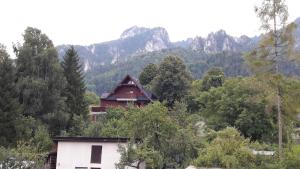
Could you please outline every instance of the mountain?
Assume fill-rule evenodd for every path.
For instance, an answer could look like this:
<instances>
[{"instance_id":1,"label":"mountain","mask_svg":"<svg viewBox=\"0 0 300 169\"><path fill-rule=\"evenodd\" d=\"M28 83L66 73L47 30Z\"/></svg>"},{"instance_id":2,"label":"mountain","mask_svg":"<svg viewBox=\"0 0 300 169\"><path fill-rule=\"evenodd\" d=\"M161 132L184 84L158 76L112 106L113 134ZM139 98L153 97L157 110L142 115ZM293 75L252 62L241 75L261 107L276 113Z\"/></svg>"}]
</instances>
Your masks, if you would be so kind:
<instances>
[{"instance_id":1,"label":"mountain","mask_svg":"<svg viewBox=\"0 0 300 169\"><path fill-rule=\"evenodd\" d=\"M80 56L84 65L84 71L90 70L98 66L110 64L115 64L121 62L127 61L131 57L149 52L159 51L163 49L169 49L179 47L186 49L197 50L212 54L226 51L229 52L239 52L249 50L257 43L258 39L257 37L250 38L244 35L238 38L233 37L229 35L223 30L218 31L214 33L210 33L207 38L197 37L177 42L170 42L168 32L163 28L159 27L150 29L151 28L147 28L134 26L128 29L127 29L121 34L120 38L115 40L101 43L94 44L87 46L74 45ZM62 45L57 46L58 54L62 57L69 46L70 45Z\"/></svg>"},{"instance_id":2,"label":"mountain","mask_svg":"<svg viewBox=\"0 0 300 169\"><path fill-rule=\"evenodd\" d=\"M223 30L218 30L220 31L210 33L206 38L201 37L189 38L185 41L182 41L174 43L175 47L189 48L193 50L199 50L204 52L214 54L212 53L227 52L240 52L247 51L253 48L257 43L259 39L259 37L251 37L251 38L245 35L243 35L240 37L234 37L229 35Z\"/></svg>"},{"instance_id":3,"label":"mountain","mask_svg":"<svg viewBox=\"0 0 300 169\"><path fill-rule=\"evenodd\" d=\"M94 91L99 95L104 91L108 91L127 74L130 74L137 77L143 68L150 63L159 63L166 55L175 55L179 56L184 60L195 79L201 78L208 69L212 67L221 67L227 76L243 76L251 74L243 57L243 53L252 50L258 43L261 36L249 37L245 35L238 37L234 37L228 34L223 30L211 33L206 37L197 37L175 42L170 42L168 33L165 29L160 27L154 28L148 28L133 26L122 33L119 39L85 46L76 45L75 47L84 65L84 69L86 73L86 81L88 89ZM281 72L290 75L300 75L300 68L297 63L290 61L282 61L280 65ZM295 30L295 45L300 50L300 27ZM61 45L56 47L61 58L69 45ZM294 22L298 25L300 25L300 17Z\"/></svg>"},{"instance_id":4,"label":"mountain","mask_svg":"<svg viewBox=\"0 0 300 169\"><path fill-rule=\"evenodd\" d=\"M130 57L144 53L150 52L157 51L171 47L171 43L167 31L163 28L159 27L150 29L148 28L133 26L122 33L119 39L107 42L100 43L87 46L76 45L75 48L77 51L83 62L85 71L90 70L98 66L110 64L114 64L128 60ZM70 45L62 45L57 46L58 54L62 57L69 46Z\"/></svg>"}]
</instances>

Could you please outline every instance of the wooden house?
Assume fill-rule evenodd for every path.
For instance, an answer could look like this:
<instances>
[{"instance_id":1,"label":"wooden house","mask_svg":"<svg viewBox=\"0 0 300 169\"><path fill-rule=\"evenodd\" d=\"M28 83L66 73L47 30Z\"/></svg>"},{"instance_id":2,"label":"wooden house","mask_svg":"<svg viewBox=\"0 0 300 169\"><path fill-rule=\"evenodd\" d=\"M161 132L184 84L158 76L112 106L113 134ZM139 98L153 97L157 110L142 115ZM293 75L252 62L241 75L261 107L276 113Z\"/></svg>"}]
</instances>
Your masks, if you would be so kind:
<instances>
[{"instance_id":1,"label":"wooden house","mask_svg":"<svg viewBox=\"0 0 300 169\"><path fill-rule=\"evenodd\" d=\"M108 108L123 107L125 108L131 105L139 107L142 107L155 100L157 98L150 92L145 90L142 85L138 82L138 80L134 78L129 75L128 75L109 93L104 93L101 95L101 99L100 106L95 106L91 107L91 114L93 121L96 120L96 116L100 114L106 113L106 109Z\"/></svg>"}]
</instances>

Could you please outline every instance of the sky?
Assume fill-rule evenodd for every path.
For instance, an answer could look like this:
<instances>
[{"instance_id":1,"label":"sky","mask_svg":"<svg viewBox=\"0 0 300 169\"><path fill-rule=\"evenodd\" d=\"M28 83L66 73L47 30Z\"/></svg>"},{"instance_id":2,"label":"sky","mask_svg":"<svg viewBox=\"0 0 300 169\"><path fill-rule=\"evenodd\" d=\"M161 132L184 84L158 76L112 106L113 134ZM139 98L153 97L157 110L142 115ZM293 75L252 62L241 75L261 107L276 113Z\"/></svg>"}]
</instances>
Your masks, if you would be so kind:
<instances>
[{"instance_id":1,"label":"sky","mask_svg":"<svg viewBox=\"0 0 300 169\"><path fill-rule=\"evenodd\" d=\"M0 43L6 45L10 54L12 43L22 42L22 35L27 26L35 27L42 30L53 41L55 45L66 44L72 44L87 45L117 39L124 30L135 25L137 26L153 28L154 27L163 27L168 31L171 42L184 40L190 37L200 36L205 37L210 33L223 29L229 34L235 36L247 35L250 36L258 35L262 32L259 29L260 23L254 12L254 6L260 4L261 0L0 0L0 14L1 18L0 35ZM293 21L300 16L300 0L286 0L290 14L289 21Z\"/></svg>"}]
</instances>

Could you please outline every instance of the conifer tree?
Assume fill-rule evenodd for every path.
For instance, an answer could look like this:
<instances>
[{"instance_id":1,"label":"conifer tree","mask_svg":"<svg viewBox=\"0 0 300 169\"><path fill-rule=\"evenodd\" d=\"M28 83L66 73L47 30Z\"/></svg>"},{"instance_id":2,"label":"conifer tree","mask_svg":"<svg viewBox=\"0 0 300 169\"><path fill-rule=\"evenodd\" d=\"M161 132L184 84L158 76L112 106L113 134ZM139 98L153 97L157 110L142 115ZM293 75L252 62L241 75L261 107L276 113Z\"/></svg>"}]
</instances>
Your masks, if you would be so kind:
<instances>
[{"instance_id":1,"label":"conifer tree","mask_svg":"<svg viewBox=\"0 0 300 169\"><path fill-rule=\"evenodd\" d=\"M15 72L15 68L12 61L6 51L4 46L0 44L0 134L0 146L8 146L14 143L15 143L16 132L15 125L20 116L21 110L20 103L19 105L18 99L18 95L15 82L16 80Z\"/></svg>"},{"instance_id":2,"label":"conifer tree","mask_svg":"<svg viewBox=\"0 0 300 169\"><path fill-rule=\"evenodd\" d=\"M82 70L82 66L80 63L80 59L76 51L72 45L66 52L66 53L63 59L62 65L66 79L67 83L64 93L67 99L66 102L68 109L69 113L71 116L70 122L68 127L73 128L74 128L75 123L75 119L79 119L75 116L81 116L85 119L87 118L88 112L88 107L87 103L84 98L84 96L86 89L84 80L84 76Z\"/></svg>"},{"instance_id":3,"label":"conifer tree","mask_svg":"<svg viewBox=\"0 0 300 169\"><path fill-rule=\"evenodd\" d=\"M51 135L56 135L60 133L60 131L65 129L67 119L68 121L69 116L66 112L65 99L62 95L63 90L65 86L65 80L61 66L59 61L57 52L51 40L37 28L28 27L23 35L24 43L20 46L15 47L15 52L17 56L17 71L18 85L20 92L19 100L23 107L23 115L27 116L31 116L47 124Z\"/></svg>"}]
</instances>

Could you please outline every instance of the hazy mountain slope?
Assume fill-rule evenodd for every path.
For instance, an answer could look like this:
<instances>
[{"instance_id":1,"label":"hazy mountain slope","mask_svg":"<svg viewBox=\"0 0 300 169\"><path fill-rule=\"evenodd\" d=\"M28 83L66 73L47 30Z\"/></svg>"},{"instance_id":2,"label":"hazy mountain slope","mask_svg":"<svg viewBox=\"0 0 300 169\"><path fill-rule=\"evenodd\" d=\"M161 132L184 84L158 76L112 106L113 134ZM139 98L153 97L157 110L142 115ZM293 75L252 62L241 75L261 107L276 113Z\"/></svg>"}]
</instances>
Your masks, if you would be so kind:
<instances>
[{"instance_id":1,"label":"hazy mountain slope","mask_svg":"<svg viewBox=\"0 0 300 169\"><path fill-rule=\"evenodd\" d=\"M201 52L193 50L181 48L174 48L170 49L165 49L160 51L152 52L140 55L135 56L131 58L126 62L119 63L117 64L100 66L92 70L87 72L86 80L87 79L88 88L95 91L99 94L105 91L109 91L120 80L127 74L130 74L137 77L141 71L147 64L152 63L159 63L165 56L172 55L176 55L182 58L186 63L188 68L191 72L194 78L201 78L206 71L211 67L222 67L224 70L226 75L231 76L246 75L249 73L246 66L243 64L243 60L240 53L230 53L208 54Z\"/></svg>"}]
</instances>

